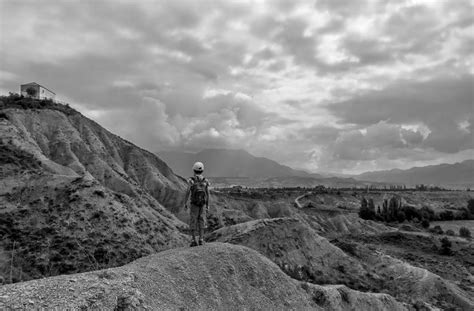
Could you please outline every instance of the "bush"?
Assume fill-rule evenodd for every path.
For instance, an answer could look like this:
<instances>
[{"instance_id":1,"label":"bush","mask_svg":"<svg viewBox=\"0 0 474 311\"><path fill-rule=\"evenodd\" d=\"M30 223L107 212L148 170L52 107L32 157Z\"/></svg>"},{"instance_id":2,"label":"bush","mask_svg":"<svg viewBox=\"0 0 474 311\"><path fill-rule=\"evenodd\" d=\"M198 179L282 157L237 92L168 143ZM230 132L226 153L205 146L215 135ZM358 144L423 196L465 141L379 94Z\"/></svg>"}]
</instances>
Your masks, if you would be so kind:
<instances>
[{"instance_id":1,"label":"bush","mask_svg":"<svg viewBox=\"0 0 474 311\"><path fill-rule=\"evenodd\" d=\"M425 228L429 228L430 224L429 220L425 218L423 218L421 222L422 227Z\"/></svg>"},{"instance_id":2,"label":"bush","mask_svg":"<svg viewBox=\"0 0 474 311\"><path fill-rule=\"evenodd\" d=\"M7 96L0 96L0 109L10 108L23 109L50 109L60 111L68 115L78 114L78 112L73 109L68 105L59 104L50 99L37 99L26 97L15 93L11 93Z\"/></svg>"},{"instance_id":3,"label":"bush","mask_svg":"<svg viewBox=\"0 0 474 311\"><path fill-rule=\"evenodd\" d=\"M444 232L440 226L439 225L437 226L433 227L435 228L430 229L430 231L436 234L443 234Z\"/></svg>"},{"instance_id":4,"label":"bush","mask_svg":"<svg viewBox=\"0 0 474 311\"><path fill-rule=\"evenodd\" d=\"M461 227L459 230L459 235L462 237L469 238L471 237L471 233L469 229L465 227Z\"/></svg>"},{"instance_id":5,"label":"bush","mask_svg":"<svg viewBox=\"0 0 474 311\"><path fill-rule=\"evenodd\" d=\"M452 230L450 229L445 232L445 233L450 236L455 236L455 232Z\"/></svg>"},{"instance_id":6,"label":"bush","mask_svg":"<svg viewBox=\"0 0 474 311\"><path fill-rule=\"evenodd\" d=\"M427 219L431 221L435 219L435 214L434 210L427 206L423 206L420 210L421 217Z\"/></svg>"},{"instance_id":7,"label":"bush","mask_svg":"<svg viewBox=\"0 0 474 311\"><path fill-rule=\"evenodd\" d=\"M440 221L441 220L449 221L454 220L454 215L452 211L444 211L439 214Z\"/></svg>"},{"instance_id":8,"label":"bush","mask_svg":"<svg viewBox=\"0 0 474 311\"><path fill-rule=\"evenodd\" d=\"M375 212L374 212L366 207L362 208L362 206L359 211L359 217L366 220L371 220L375 219Z\"/></svg>"},{"instance_id":9,"label":"bush","mask_svg":"<svg viewBox=\"0 0 474 311\"><path fill-rule=\"evenodd\" d=\"M420 212L414 206L406 205L407 206L403 206L403 212L405 213L406 219L407 221L411 221L415 218L421 219L422 218Z\"/></svg>"},{"instance_id":10,"label":"bush","mask_svg":"<svg viewBox=\"0 0 474 311\"><path fill-rule=\"evenodd\" d=\"M397 218L398 222L402 223L403 222L406 220L406 216L404 212L402 211L398 211L397 214Z\"/></svg>"},{"instance_id":11,"label":"bush","mask_svg":"<svg viewBox=\"0 0 474 311\"><path fill-rule=\"evenodd\" d=\"M441 244L441 246L440 253L443 255L451 255L452 253L452 249L451 251L452 244L450 240L446 237L445 237L440 240Z\"/></svg>"}]
</instances>

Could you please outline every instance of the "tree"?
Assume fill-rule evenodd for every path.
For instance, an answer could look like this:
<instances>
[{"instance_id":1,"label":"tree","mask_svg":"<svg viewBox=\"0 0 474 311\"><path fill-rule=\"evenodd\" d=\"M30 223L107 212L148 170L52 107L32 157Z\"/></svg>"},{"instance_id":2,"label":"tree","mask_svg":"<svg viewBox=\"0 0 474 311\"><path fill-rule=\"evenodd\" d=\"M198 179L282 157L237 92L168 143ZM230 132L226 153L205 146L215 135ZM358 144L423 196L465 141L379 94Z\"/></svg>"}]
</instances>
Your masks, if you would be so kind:
<instances>
[{"instance_id":1,"label":"tree","mask_svg":"<svg viewBox=\"0 0 474 311\"><path fill-rule=\"evenodd\" d=\"M26 93L30 96L33 97L35 96L37 92L35 88L31 87L29 87L26 89Z\"/></svg>"},{"instance_id":2,"label":"tree","mask_svg":"<svg viewBox=\"0 0 474 311\"><path fill-rule=\"evenodd\" d=\"M361 200L361 209L363 208L367 208L368 206L368 202L364 196Z\"/></svg>"},{"instance_id":3,"label":"tree","mask_svg":"<svg viewBox=\"0 0 474 311\"><path fill-rule=\"evenodd\" d=\"M359 217L363 219L369 220L373 220L375 217L375 208L372 200L372 204L373 208L372 210L369 206L369 202L363 197L361 200L361 204L359 212Z\"/></svg>"},{"instance_id":4,"label":"tree","mask_svg":"<svg viewBox=\"0 0 474 311\"><path fill-rule=\"evenodd\" d=\"M465 227L461 227L459 230L459 235L462 237L469 238L471 237L471 233L469 229Z\"/></svg>"},{"instance_id":5,"label":"tree","mask_svg":"<svg viewBox=\"0 0 474 311\"><path fill-rule=\"evenodd\" d=\"M375 206L374 202L372 198L370 198L368 202L368 209L371 211L375 214Z\"/></svg>"},{"instance_id":6,"label":"tree","mask_svg":"<svg viewBox=\"0 0 474 311\"><path fill-rule=\"evenodd\" d=\"M402 207L402 203L400 199L398 197L394 196L388 200L384 200L383 205L383 216L386 222L398 221L398 212L401 211Z\"/></svg>"}]
</instances>

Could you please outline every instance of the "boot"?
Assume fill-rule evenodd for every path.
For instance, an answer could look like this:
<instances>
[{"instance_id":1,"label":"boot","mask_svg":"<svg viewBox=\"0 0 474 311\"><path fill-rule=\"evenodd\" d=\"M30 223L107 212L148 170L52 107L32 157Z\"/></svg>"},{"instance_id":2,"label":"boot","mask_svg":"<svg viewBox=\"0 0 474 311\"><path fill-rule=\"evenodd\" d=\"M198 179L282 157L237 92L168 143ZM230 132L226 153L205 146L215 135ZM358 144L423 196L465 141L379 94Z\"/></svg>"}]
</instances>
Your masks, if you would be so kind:
<instances>
[{"instance_id":1,"label":"boot","mask_svg":"<svg viewBox=\"0 0 474 311\"><path fill-rule=\"evenodd\" d=\"M195 234L192 235L192 240L190 246L190 247L194 247L198 245L197 241L196 240Z\"/></svg>"},{"instance_id":2,"label":"boot","mask_svg":"<svg viewBox=\"0 0 474 311\"><path fill-rule=\"evenodd\" d=\"M199 245L203 245L204 243L203 237L204 235L204 228L199 228Z\"/></svg>"}]
</instances>

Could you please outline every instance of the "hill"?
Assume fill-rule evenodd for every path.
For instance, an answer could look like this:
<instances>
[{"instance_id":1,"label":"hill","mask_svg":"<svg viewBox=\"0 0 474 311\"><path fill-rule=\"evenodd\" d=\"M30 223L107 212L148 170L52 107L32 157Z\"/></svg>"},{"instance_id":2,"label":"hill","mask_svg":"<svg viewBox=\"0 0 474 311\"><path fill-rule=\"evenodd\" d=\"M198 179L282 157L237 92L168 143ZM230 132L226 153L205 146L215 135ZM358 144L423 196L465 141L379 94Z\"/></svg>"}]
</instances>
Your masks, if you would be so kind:
<instances>
[{"instance_id":1,"label":"hill","mask_svg":"<svg viewBox=\"0 0 474 311\"><path fill-rule=\"evenodd\" d=\"M380 182L406 184L409 185L423 184L461 186L474 186L474 160L466 160L462 162L453 164L443 164L420 167L415 167L405 170L397 169L381 171L368 172L355 176L354 179Z\"/></svg>"},{"instance_id":2,"label":"hill","mask_svg":"<svg viewBox=\"0 0 474 311\"><path fill-rule=\"evenodd\" d=\"M8 283L65 273L79 272L124 264L144 255L185 244L185 237L181 232L185 225L171 213L181 207L186 185L183 179L175 175L169 167L158 157L113 134L69 107L44 100L35 100L13 95L0 98L0 236L0 283Z\"/></svg>"},{"instance_id":3,"label":"hill","mask_svg":"<svg viewBox=\"0 0 474 311\"><path fill-rule=\"evenodd\" d=\"M368 248L364 245L342 238L335 240L333 244L299 220L290 218L278 218L252 221L220 229L212 233L208 238L209 240L244 245L260 252L276 263L290 276L296 279L303 280L322 285L327 284L343 284L352 289L388 293L400 301L409 304L434 305L443 309L450 308L460 308L464 310L470 310L474 305L474 301L468 292L462 290L453 283L425 269L411 265L406 262ZM393 236L402 235L397 233Z\"/></svg>"},{"instance_id":4,"label":"hill","mask_svg":"<svg viewBox=\"0 0 474 311\"><path fill-rule=\"evenodd\" d=\"M188 153L172 151L168 152L158 152L158 155L164 159L176 173L182 176L187 176L192 175L192 166L194 162L199 161L204 162L206 169L206 175L210 177L237 177L262 178L288 176L304 176L309 177L312 175L303 171L293 169L287 166L279 164L275 161L262 157L255 157L246 151L241 149L237 150L225 149L206 149L196 153Z\"/></svg>"},{"instance_id":5,"label":"hill","mask_svg":"<svg viewBox=\"0 0 474 311\"><path fill-rule=\"evenodd\" d=\"M62 276L32 281L0 287L0 309L29 309L33 308L56 309L65 308L79 310L87 309L110 310L266 310L396 310L407 310L403 305L387 294L362 293L340 285L322 286L296 281L285 274L272 262L254 250L241 246L222 243L212 243L201 247L170 250L143 258L123 267L68 276Z\"/></svg>"}]
</instances>

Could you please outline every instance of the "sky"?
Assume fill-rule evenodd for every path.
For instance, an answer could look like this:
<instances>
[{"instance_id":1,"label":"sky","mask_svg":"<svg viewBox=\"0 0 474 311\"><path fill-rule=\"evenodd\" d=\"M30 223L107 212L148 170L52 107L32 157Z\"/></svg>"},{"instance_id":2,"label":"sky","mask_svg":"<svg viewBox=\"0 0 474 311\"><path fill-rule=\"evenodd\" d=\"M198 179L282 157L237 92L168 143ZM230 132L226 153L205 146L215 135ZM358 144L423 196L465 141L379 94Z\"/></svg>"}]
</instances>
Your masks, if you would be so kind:
<instances>
[{"instance_id":1,"label":"sky","mask_svg":"<svg viewBox=\"0 0 474 311\"><path fill-rule=\"evenodd\" d=\"M257 156L264 156L293 167L315 172L354 174L366 171L450 163L474 158L474 0L356 0L352 1L334 0L300 1L296 0L157 1L93 0L72 1L28 0L0 0L0 93L17 92L20 84L35 81L55 91L59 100L66 102L109 130L150 151L175 150L195 152L208 148L227 148L244 149Z\"/></svg>"}]
</instances>

